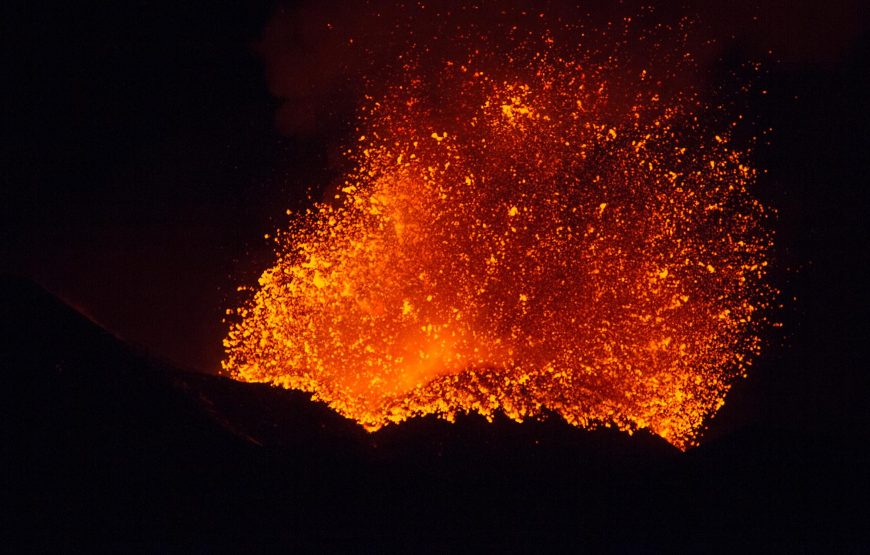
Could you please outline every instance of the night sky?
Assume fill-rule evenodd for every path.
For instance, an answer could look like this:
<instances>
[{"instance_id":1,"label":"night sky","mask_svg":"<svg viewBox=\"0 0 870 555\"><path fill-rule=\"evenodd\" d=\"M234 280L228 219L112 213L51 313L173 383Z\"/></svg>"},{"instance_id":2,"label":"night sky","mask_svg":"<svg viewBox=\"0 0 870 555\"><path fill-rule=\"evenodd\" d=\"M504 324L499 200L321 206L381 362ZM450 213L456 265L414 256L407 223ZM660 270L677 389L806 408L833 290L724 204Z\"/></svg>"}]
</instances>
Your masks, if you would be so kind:
<instances>
[{"instance_id":1,"label":"night sky","mask_svg":"<svg viewBox=\"0 0 870 555\"><path fill-rule=\"evenodd\" d=\"M185 368L216 373L222 353L224 309L239 304L238 285L251 284L272 259L271 246L262 236L283 225L285 210L308 207L307 190L317 199L345 169L338 151L351 132L356 85L372 69L392 56L384 19L368 18L338 2L156 2L59 3L5 2L2 11L4 47L2 185L0 189L0 272L29 276L117 335ZM868 324L866 320L867 221L868 37L866 11L857 0L818 3L815 8L798 8L787 2L687 3L684 9L664 16L693 15L716 42L705 62L714 74L759 59L765 66L755 94L748 99L747 116L773 131L755 151L756 165L769 171L759 179L758 196L778 210L776 280L783 293L782 329L772 331L769 346L749 381L737 385L721 416L722 426L763 419L785 426L815 427L861 418ZM605 20L610 13L603 1L588 8ZM351 49L345 38L360 37Z\"/></svg>"}]
</instances>

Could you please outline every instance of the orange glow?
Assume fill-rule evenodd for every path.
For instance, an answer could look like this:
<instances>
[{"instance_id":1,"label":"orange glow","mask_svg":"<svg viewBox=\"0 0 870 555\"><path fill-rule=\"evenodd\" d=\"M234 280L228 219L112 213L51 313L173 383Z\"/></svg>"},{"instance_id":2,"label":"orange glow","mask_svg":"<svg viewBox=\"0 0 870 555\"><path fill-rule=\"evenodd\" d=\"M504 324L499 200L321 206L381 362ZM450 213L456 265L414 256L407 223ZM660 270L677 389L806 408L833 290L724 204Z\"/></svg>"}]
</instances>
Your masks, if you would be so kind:
<instances>
[{"instance_id":1,"label":"orange glow","mask_svg":"<svg viewBox=\"0 0 870 555\"><path fill-rule=\"evenodd\" d=\"M361 110L357 134L346 153L356 164L334 198L297 217L276 238L277 262L263 273L251 301L234 311L223 367L232 377L307 391L370 430L419 415L436 414L448 419L466 410L490 417L499 411L519 421L552 410L576 426L614 425L629 432L645 427L683 449L694 443L703 420L720 408L732 381L742 375L759 349L763 314L775 292L764 283L772 237L764 225L766 210L747 190L755 178L744 151L732 146L727 124L705 112L697 91L665 92L670 74L632 73L612 61L594 65L581 55L559 56L551 45L544 52L476 53L443 64L433 79L410 63L401 79L377 97L368 97Z\"/></svg>"}]
</instances>

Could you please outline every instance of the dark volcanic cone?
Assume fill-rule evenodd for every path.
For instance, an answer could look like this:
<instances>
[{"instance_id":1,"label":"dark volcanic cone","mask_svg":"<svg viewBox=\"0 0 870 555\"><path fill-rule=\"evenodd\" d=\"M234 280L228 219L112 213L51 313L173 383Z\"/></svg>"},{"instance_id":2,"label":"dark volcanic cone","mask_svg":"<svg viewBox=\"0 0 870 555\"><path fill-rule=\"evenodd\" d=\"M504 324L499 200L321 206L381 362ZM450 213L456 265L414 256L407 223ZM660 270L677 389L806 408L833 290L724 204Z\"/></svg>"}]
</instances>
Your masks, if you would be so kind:
<instances>
[{"instance_id":1,"label":"dark volcanic cone","mask_svg":"<svg viewBox=\"0 0 870 555\"><path fill-rule=\"evenodd\" d=\"M479 545L534 549L557 547L633 548L652 545L705 546L711 541L732 541L746 530L775 545L829 540L832 536L853 546L862 542L861 511L848 510L834 501L860 501L867 489L854 452L832 456L829 444L768 433L739 433L682 455L659 438L646 434L627 435L613 430L582 431L554 417L520 424L498 416L491 424L478 416L460 416L454 425L428 416L371 434L297 392L181 371L123 342L30 282L4 276L0 281L0 304L5 315L0 341L4 410L5 489L11 516L9 544L33 549L119 546L153 550L190 546L225 549L259 546L341 548L438 546L452 548Z\"/></svg>"}]
</instances>

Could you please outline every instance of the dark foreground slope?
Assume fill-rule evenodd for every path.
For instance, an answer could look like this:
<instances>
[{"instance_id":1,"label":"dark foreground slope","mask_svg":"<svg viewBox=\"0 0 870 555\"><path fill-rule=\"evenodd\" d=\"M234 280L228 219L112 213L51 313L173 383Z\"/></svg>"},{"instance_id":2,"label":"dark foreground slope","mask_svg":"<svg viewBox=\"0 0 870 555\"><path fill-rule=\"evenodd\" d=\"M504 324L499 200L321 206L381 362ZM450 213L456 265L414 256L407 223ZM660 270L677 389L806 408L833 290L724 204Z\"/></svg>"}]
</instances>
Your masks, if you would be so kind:
<instances>
[{"instance_id":1,"label":"dark foreground slope","mask_svg":"<svg viewBox=\"0 0 870 555\"><path fill-rule=\"evenodd\" d=\"M75 550L95 546L154 551L196 548L236 551L246 548L290 547L366 551L389 546L413 552L419 547L524 551L563 548L615 551L785 547L809 548L836 545L858 550L865 546L868 480L860 443L851 432L808 436L744 429L684 454L646 433L631 437L606 430L585 433L553 419L522 424L467 416L454 425L427 418L369 434L301 394L177 370L120 341L28 281L0 277L0 370L3 376L4 538L11 547Z\"/></svg>"}]
</instances>

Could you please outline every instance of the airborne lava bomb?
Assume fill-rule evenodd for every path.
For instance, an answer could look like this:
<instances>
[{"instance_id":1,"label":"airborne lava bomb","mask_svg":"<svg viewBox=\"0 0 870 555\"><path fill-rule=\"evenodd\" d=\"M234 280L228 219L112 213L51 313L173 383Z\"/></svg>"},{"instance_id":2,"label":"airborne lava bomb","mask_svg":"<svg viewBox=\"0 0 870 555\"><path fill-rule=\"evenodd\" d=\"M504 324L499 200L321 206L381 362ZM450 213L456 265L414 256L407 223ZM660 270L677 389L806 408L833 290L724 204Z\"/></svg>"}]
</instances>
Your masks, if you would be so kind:
<instances>
[{"instance_id":1,"label":"airborne lava bomb","mask_svg":"<svg viewBox=\"0 0 870 555\"><path fill-rule=\"evenodd\" d=\"M489 42L485 52L466 36L466 53L428 65L418 62L425 52L410 55L400 78L362 103L355 140L345 151L356 167L342 180L336 197L293 219L288 230L278 234L276 264L264 272L251 301L238 309L226 341L224 367L234 378L305 390L369 429L431 412L449 419L462 410L491 416L499 410L517 420L553 410L575 426L615 425L628 431L646 427L679 447L691 446L704 419L719 409L733 380L744 372L760 348L765 311L776 292L764 282L772 243L765 209L748 191L755 179L746 148L733 147L724 108L710 108L696 89L668 87L691 63L680 51L678 65L654 64L647 70L578 46L563 48L547 35L520 39L508 48Z\"/></svg>"}]
</instances>

